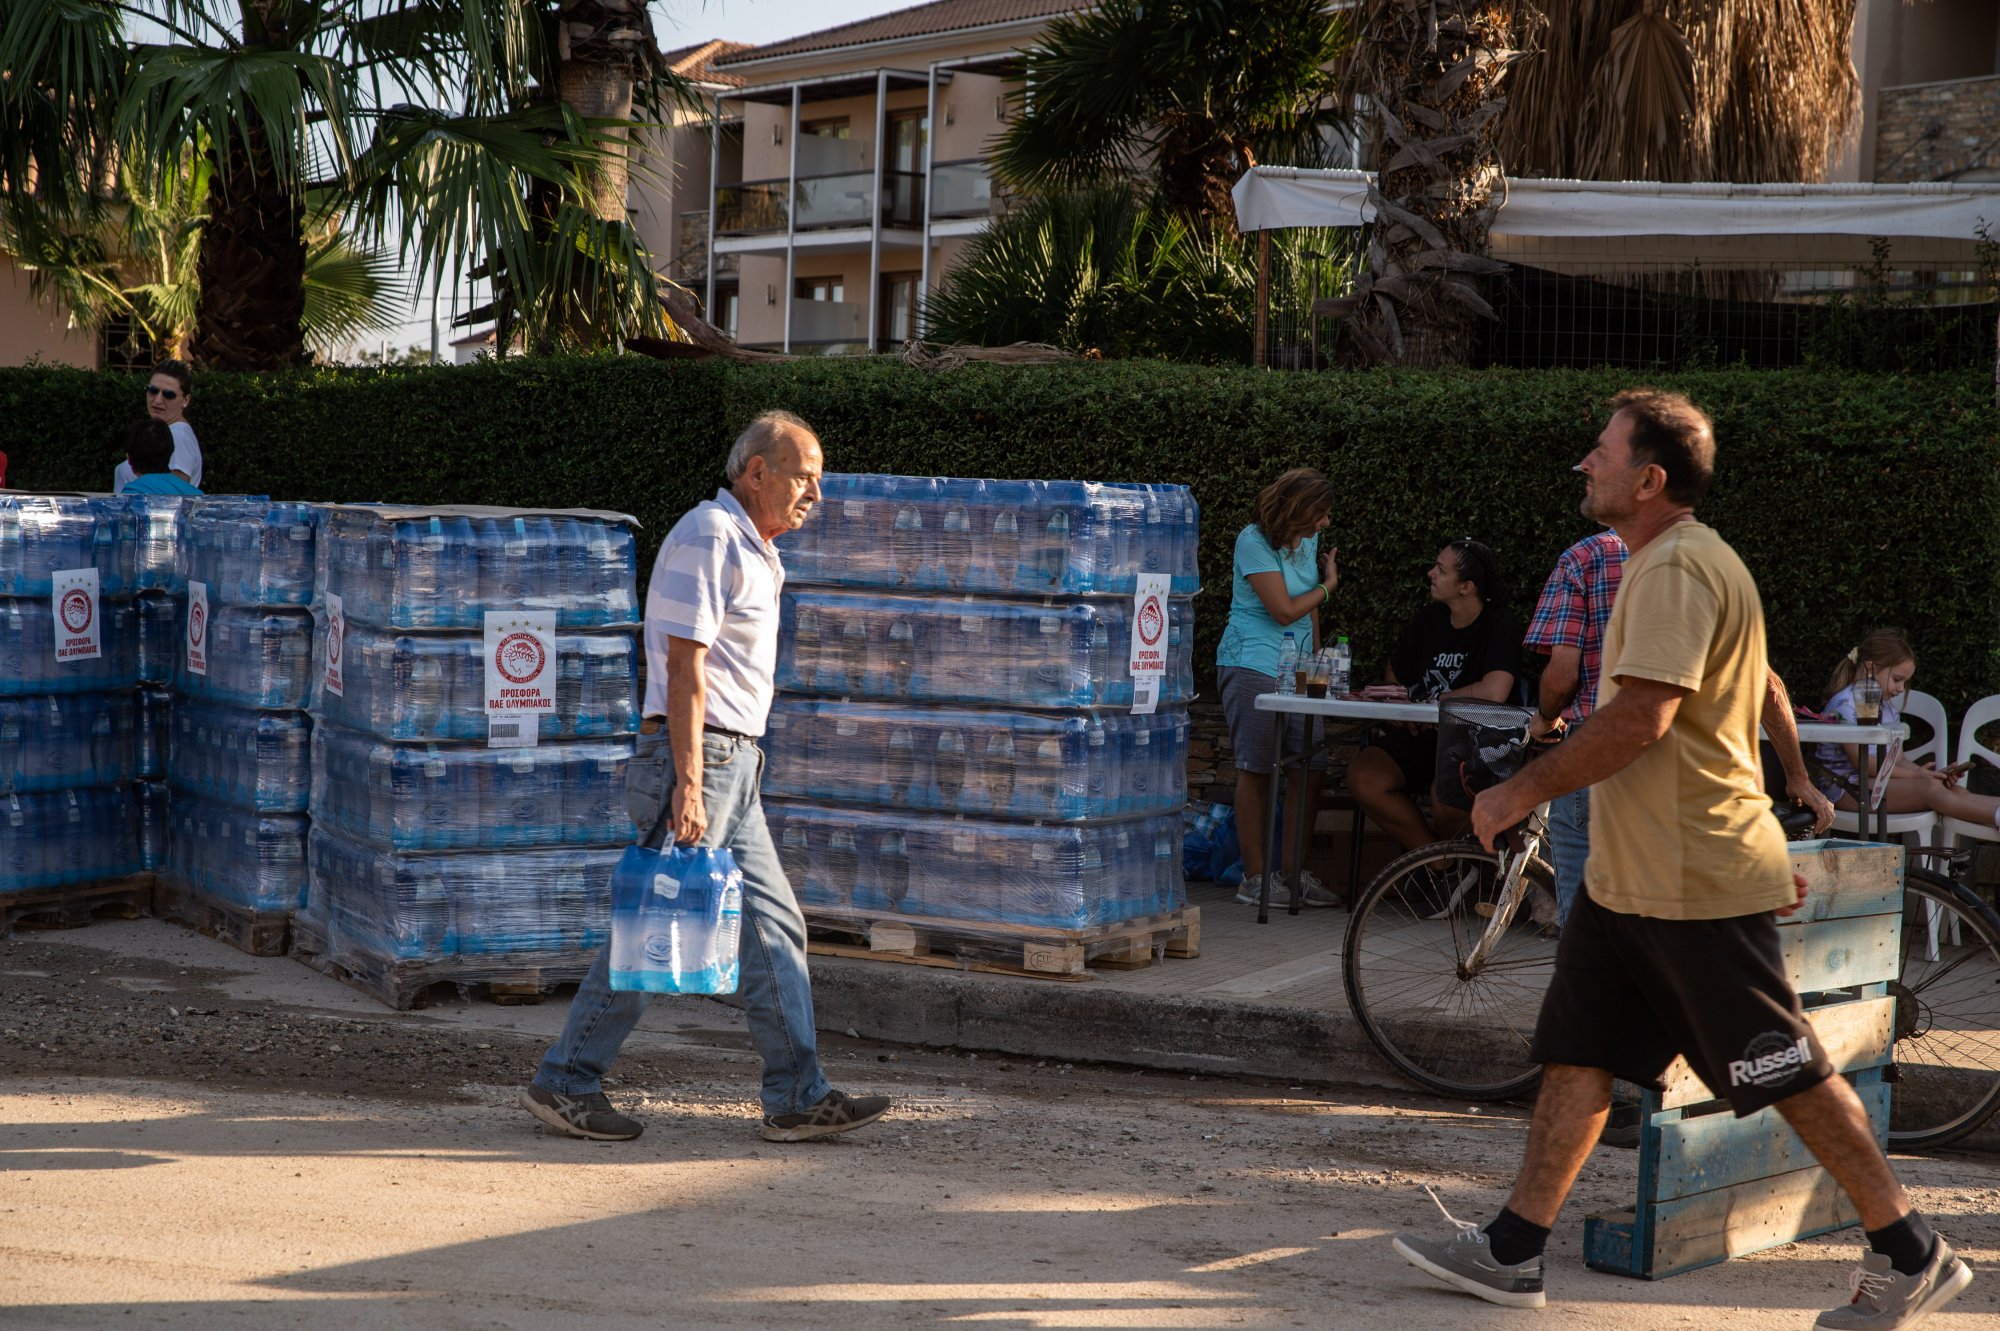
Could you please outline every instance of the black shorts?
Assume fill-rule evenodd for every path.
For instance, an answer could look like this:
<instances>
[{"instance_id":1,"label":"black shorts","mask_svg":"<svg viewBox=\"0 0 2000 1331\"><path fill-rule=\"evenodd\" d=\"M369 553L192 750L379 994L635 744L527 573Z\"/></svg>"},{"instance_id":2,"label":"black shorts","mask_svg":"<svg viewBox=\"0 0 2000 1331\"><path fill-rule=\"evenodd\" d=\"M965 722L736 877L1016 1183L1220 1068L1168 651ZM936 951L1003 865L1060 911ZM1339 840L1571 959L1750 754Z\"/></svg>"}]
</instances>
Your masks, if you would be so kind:
<instances>
[{"instance_id":1,"label":"black shorts","mask_svg":"<svg viewBox=\"0 0 2000 1331\"><path fill-rule=\"evenodd\" d=\"M1405 790L1412 795L1427 794L1433 785L1436 768L1437 734L1435 727L1426 726L1414 733L1395 727L1384 728L1375 732L1366 746L1382 750L1394 761L1405 777Z\"/></svg>"},{"instance_id":2,"label":"black shorts","mask_svg":"<svg viewBox=\"0 0 2000 1331\"><path fill-rule=\"evenodd\" d=\"M1665 920L1612 911L1591 900L1587 888L1573 907L1558 944L1554 975L1541 1009L1529 1057L1536 1061L1602 1069L1652 1090L1662 1090L1661 1076L1677 1055L1683 1055L1707 1087L1742 1117L1810 1088L1832 1075L1832 1068L1787 977L1775 918L1768 913L1713 920Z\"/></svg>"}]
</instances>

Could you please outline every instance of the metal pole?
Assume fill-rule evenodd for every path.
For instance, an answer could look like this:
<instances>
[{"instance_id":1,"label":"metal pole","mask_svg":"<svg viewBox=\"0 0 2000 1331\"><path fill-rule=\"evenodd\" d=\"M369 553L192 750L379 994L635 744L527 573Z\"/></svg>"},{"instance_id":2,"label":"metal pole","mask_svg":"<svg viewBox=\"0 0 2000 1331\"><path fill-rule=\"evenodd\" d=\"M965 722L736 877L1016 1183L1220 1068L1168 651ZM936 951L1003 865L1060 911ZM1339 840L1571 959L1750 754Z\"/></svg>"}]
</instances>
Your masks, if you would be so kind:
<instances>
[{"instance_id":1,"label":"metal pole","mask_svg":"<svg viewBox=\"0 0 2000 1331\"><path fill-rule=\"evenodd\" d=\"M937 94L937 61L931 61L928 68L926 116L924 127L923 195L920 202L921 220L921 240L920 279L913 316L913 331L919 340L928 335L924 309L930 285L931 258L932 173L937 122L936 116ZM1996 366L1996 390L2000 392L2000 366Z\"/></svg>"},{"instance_id":2,"label":"metal pole","mask_svg":"<svg viewBox=\"0 0 2000 1331\"><path fill-rule=\"evenodd\" d=\"M1270 251L1268 230L1259 230L1258 235L1258 254L1253 337L1253 364L1262 367L1267 363L1269 307L1269 269Z\"/></svg>"},{"instance_id":3,"label":"metal pole","mask_svg":"<svg viewBox=\"0 0 2000 1331\"><path fill-rule=\"evenodd\" d=\"M703 301L704 315L711 324L717 324L715 305L717 257L715 252L720 183L719 174L721 141L723 134L723 120L720 93L712 98L711 146L710 163L711 171L705 255L705 283ZM742 296L739 288L739 309Z\"/></svg>"},{"instance_id":4,"label":"metal pole","mask_svg":"<svg viewBox=\"0 0 2000 1331\"><path fill-rule=\"evenodd\" d=\"M883 188L888 145L886 134L886 94L887 68L880 68L877 74L877 101L875 123L875 143L872 198L874 202L871 218L867 312L868 324L865 346L871 354L878 350L880 265L884 207Z\"/></svg>"},{"instance_id":5,"label":"metal pole","mask_svg":"<svg viewBox=\"0 0 2000 1331\"><path fill-rule=\"evenodd\" d=\"M1312 265L1310 287L1310 301L1308 309L1308 317L1310 329L1310 367L1316 371L1319 367L1320 361L1318 304L1320 275L1318 256L1312 256Z\"/></svg>"},{"instance_id":6,"label":"metal pole","mask_svg":"<svg viewBox=\"0 0 2000 1331\"><path fill-rule=\"evenodd\" d=\"M786 261L783 300L783 335L782 350L789 355L791 348L795 255L798 139L801 101L801 86L795 82L792 89L789 148L789 163L786 190L787 236Z\"/></svg>"}]
</instances>

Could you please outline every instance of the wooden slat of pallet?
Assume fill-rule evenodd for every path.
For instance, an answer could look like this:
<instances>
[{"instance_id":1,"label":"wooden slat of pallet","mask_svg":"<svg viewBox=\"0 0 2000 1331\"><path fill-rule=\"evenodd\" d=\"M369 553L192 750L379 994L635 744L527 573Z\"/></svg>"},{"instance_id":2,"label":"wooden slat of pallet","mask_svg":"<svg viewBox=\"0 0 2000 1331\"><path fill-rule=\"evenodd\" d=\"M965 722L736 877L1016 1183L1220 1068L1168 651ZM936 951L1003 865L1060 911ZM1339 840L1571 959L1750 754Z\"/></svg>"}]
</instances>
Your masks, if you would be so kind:
<instances>
[{"instance_id":1,"label":"wooden slat of pallet","mask_svg":"<svg viewBox=\"0 0 2000 1331\"><path fill-rule=\"evenodd\" d=\"M1774 1107L1740 1120L1728 1110L1660 1124L1650 1201L1666 1202L1816 1166L1816 1159ZM1891 1087L1876 1078L1857 1089L1879 1138L1886 1132Z\"/></svg>"},{"instance_id":2,"label":"wooden slat of pallet","mask_svg":"<svg viewBox=\"0 0 2000 1331\"><path fill-rule=\"evenodd\" d=\"M290 912L257 910L223 901L163 874L155 890L154 911L161 918L184 924L204 935L218 939L250 955L272 957L285 955L289 944L292 917Z\"/></svg>"},{"instance_id":3,"label":"wooden slat of pallet","mask_svg":"<svg viewBox=\"0 0 2000 1331\"><path fill-rule=\"evenodd\" d=\"M0 937L8 936L17 928L44 929L83 927L102 914L129 919L151 914L155 889L155 874L146 872L89 883L40 888L0 896Z\"/></svg>"},{"instance_id":4,"label":"wooden slat of pallet","mask_svg":"<svg viewBox=\"0 0 2000 1331\"><path fill-rule=\"evenodd\" d=\"M1780 932L1788 978L1801 994L1894 980L1900 973L1900 948L1901 917L1899 913L1841 917L1781 924Z\"/></svg>"},{"instance_id":5,"label":"wooden slat of pallet","mask_svg":"<svg viewBox=\"0 0 2000 1331\"><path fill-rule=\"evenodd\" d=\"M1792 847L1792 870L1807 879L1807 900L1795 920L1816 920L1863 915L1895 913L1901 910L1904 852L1900 846L1848 841L1801 842Z\"/></svg>"},{"instance_id":6,"label":"wooden slat of pallet","mask_svg":"<svg viewBox=\"0 0 2000 1331\"><path fill-rule=\"evenodd\" d=\"M594 959L594 954L576 953L470 955L424 960L393 960L345 952L329 955L323 940L308 926L295 931L293 957L303 964L328 975L398 1011L426 1006L431 987L445 983L482 989L490 1000L503 1006L538 1000L540 995L560 985L581 981Z\"/></svg>"},{"instance_id":7,"label":"wooden slat of pallet","mask_svg":"<svg viewBox=\"0 0 2000 1331\"><path fill-rule=\"evenodd\" d=\"M888 952L861 945L843 944L820 939L809 939L808 950L810 954L861 959L888 960L928 967L1020 976L1031 974L1016 967L948 954L924 952ZM1068 982L1090 982L1094 977L1086 971L1074 973L1034 973L1031 978Z\"/></svg>"},{"instance_id":8,"label":"wooden slat of pallet","mask_svg":"<svg viewBox=\"0 0 2000 1331\"><path fill-rule=\"evenodd\" d=\"M1009 973L1071 976L1081 974L1088 965L1132 966L1150 964L1156 945L1170 957L1183 958L1199 956L1200 908L1187 906L1164 914L1083 929L1039 928L1031 925L838 911L813 906L806 911L808 925L867 938L872 955L910 957L947 950L961 957L976 956L993 962Z\"/></svg>"},{"instance_id":9,"label":"wooden slat of pallet","mask_svg":"<svg viewBox=\"0 0 2000 1331\"><path fill-rule=\"evenodd\" d=\"M1845 1073L1887 1064L1892 1053L1895 998L1884 995L1807 1010L1806 1016L1836 1070ZM1684 1058L1676 1058L1662 1078L1664 1089L1658 1101L1661 1109L1673 1109L1702 1104L1716 1098Z\"/></svg>"}]
</instances>

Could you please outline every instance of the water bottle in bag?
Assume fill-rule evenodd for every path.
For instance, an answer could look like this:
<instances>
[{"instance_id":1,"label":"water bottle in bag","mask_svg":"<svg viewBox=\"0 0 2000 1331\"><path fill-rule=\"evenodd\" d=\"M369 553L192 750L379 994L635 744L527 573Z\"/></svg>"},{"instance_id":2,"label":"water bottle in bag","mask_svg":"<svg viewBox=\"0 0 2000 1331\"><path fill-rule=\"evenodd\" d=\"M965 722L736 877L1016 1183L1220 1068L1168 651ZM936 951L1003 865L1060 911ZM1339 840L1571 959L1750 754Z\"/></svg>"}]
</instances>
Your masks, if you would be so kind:
<instances>
[{"instance_id":1,"label":"water bottle in bag","mask_svg":"<svg viewBox=\"0 0 2000 1331\"><path fill-rule=\"evenodd\" d=\"M625 850L612 877L612 912L609 973L613 990L708 994L734 993L738 982L738 947L742 906L742 879L731 852L725 847L671 847L661 851L633 845Z\"/></svg>"}]
</instances>

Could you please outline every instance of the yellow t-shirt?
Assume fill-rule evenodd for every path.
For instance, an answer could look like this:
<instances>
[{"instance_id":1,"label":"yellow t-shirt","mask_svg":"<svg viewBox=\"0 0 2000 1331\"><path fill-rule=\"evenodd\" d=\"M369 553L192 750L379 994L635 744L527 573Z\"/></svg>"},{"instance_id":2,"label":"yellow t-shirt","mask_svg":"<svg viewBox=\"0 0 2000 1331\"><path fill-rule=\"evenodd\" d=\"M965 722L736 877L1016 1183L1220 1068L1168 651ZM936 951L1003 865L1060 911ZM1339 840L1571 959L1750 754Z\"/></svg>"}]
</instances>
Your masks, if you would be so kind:
<instances>
[{"instance_id":1,"label":"yellow t-shirt","mask_svg":"<svg viewBox=\"0 0 2000 1331\"><path fill-rule=\"evenodd\" d=\"M1794 901L1785 836L1761 790L1758 738L1767 667L1764 621L1755 582L1735 552L1707 525L1686 520L1629 556L1606 630L1596 708L1600 712L1618 693L1620 679L1640 678L1687 688L1667 734L1621 771L1592 788L1586 885L1593 900L1613 911L1669 919L1716 919L1769 911Z\"/></svg>"}]
</instances>

